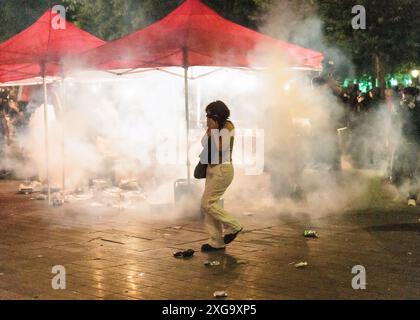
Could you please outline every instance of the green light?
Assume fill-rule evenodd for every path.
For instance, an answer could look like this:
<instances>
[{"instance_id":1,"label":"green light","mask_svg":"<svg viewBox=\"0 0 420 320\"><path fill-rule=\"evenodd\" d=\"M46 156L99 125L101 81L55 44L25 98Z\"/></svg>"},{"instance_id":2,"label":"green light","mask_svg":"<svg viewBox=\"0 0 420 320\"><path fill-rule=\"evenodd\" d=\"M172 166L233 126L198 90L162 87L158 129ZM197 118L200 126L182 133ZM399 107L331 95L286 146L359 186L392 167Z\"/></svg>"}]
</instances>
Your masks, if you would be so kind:
<instances>
[{"instance_id":1,"label":"green light","mask_svg":"<svg viewBox=\"0 0 420 320\"><path fill-rule=\"evenodd\" d=\"M410 79L405 78L404 81L404 85L406 86L410 86L412 84L412 80Z\"/></svg>"},{"instance_id":2,"label":"green light","mask_svg":"<svg viewBox=\"0 0 420 320\"><path fill-rule=\"evenodd\" d=\"M362 81L364 82L360 82L359 85L359 90L363 93L367 93L368 89L368 85L366 81Z\"/></svg>"},{"instance_id":3,"label":"green light","mask_svg":"<svg viewBox=\"0 0 420 320\"><path fill-rule=\"evenodd\" d=\"M348 88L350 83L350 80L348 79L346 79L343 84L344 89L345 88Z\"/></svg>"}]
</instances>

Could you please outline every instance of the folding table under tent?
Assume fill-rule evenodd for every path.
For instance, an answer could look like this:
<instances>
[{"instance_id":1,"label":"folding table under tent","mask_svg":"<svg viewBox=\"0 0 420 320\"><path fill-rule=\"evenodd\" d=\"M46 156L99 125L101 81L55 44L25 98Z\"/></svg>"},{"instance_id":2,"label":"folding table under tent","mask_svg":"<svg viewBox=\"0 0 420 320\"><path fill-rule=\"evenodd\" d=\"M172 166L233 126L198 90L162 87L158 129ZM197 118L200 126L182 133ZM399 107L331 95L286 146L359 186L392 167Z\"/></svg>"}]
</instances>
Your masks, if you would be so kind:
<instances>
[{"instance_id":1,"label":"folding table under tent","mask_svg":"<svg viewBox=\"0 0 420 320\"><path fill-rule=\"evenodd\" d=\"M90 51L81 56L87 66L96 66L97 69L104 70L121 75L152 70L160 70L164 67L180 67L184 69L185 91L185 105L187 140L187 178L190 183L189 136L188 73L189 67L200 66L239 68L248 68L252 67L250 59L253 52L259 48L267 50L274 54L278 54L279 58L287 57L292 67L321 71L324 57L322 53L275 39L232 22L224 18L199 0L187 0L171 13L161 20L141 30L135 32Z\"/></svg>"},{"instance_id":2,"label":"folding table under tent","mask_svg":"<svg viewBox=\"0 0 420 320\"><path fill-rule=\"evenodd\" d=\"M102 45L106 42L77 27L60 16L51 9L49 9L34 23L26 29L0 44L0 85L5 86L29 84L43 84L44 96L45 147L46 175L48 190L48 200L50 203L49 157L47 111L47 84L62 78L65 72L65 62L84 52Z\"/></svg>"}]
</instances>

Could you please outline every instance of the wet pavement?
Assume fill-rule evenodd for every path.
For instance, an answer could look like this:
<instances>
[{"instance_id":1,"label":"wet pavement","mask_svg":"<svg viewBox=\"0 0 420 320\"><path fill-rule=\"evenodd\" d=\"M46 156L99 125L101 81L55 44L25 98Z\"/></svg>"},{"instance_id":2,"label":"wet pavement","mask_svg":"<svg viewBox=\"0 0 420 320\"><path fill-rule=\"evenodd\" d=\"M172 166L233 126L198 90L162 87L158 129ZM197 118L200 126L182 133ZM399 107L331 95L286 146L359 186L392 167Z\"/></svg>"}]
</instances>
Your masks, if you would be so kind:
<instances>
[{"instance_id":1,"label":"wet pavement","mask_svg":"<svg viewBox=\"0 0 420 320\"><path fill-rule=\"evenodd\" d=\"M20 182L0 180L0 299L212 299L214 291L226 291L230 299L420 299L420 208L407 208L401 204L391 204L384 209L373 209L331 214L315 217L308 213L290 214L273 212L268 220L263 212L253 211L251 215L238 207L234 209L246 229L224 253L204 254L198 251L207 238L200 215L196 214L185 218L168 218L164 210L149 210L146 215L140 210L108 208L87 208L78 203L68 204L58 208L48 207L45 201L31 200L32 195L19 195L15 193ZM358 264L366 268L367 290L353 290L352 285L352 268ZM66 272L66 290L52 289L52 267L62 265ZM174 259L173 252L190 248L196 251L194 257L187 259ZM303 237L304 229L314 229L321 235L317 240ZM205 261L219 261L221 265L205 266ZM296 268L295 263L308 262L308 267Z\"/></svg>"}]
</instances>

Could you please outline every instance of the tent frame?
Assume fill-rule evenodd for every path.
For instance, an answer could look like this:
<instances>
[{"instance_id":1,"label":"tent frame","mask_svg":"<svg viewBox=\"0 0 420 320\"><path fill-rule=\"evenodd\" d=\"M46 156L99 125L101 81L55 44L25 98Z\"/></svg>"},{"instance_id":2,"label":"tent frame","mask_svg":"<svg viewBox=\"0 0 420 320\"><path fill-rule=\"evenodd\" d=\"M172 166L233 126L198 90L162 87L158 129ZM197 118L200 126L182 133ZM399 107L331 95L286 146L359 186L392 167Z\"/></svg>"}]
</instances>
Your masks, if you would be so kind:
<instances>
[{"instance_id":1,"label":"tent frame","mask_svg":"<svg viewBox=\"0 0 420 320\"><path fill-rule=\"evenodd\" d=\"M44 123L45 155L46 174L47 192L47 197L48 203L50 206L51 202L51 192L49 172L49 139L48 116L48 95L47 91L46 72L46 64L43 60L40 64L43 82L43 88L44 110Z\"/></svg>"},{"instance_id":2,"label":"tent frame","mask_svg":"<svg viewBox=\"0 0 420 320\"><path fill-rule=\"evenodd\" d=\"M123 76L154 71L159 71L178 77L183 78L184 82L184 107L185 111L186 133L186 145L187 149L186 154L187 178L188 185L191 185L191 161L189 152L190 150L190 121L189 116L190 112L189 97L189 80L196 80L226 69L240 70L257 72L262 70L265 68L239 67L218 67L214 70L201 74L195 77L187 75L192 66L189 65L188 52L188 48L183 46L183 66L166 66L169 67L183 68L183 75L163 69L166 67L148 68L129 68L121 72L110 70L99 70L118 76ZM321 70L314 68L307 67L303 68L299 67L290 67L293 69L303 71L311 71L320 72Z\"/></svg>"}]
</instances>

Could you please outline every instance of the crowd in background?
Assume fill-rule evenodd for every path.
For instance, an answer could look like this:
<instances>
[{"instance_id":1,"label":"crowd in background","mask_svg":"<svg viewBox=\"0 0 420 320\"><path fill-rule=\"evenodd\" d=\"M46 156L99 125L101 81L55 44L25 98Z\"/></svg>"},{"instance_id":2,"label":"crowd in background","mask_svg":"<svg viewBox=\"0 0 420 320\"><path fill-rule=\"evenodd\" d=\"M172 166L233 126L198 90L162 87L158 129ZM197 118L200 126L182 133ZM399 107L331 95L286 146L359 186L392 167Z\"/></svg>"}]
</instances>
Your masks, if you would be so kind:
<instances>
[{"instance_id":1,"label":"crowd in background","mask_svg":"<svg viewBox=\"0 0 420 320\"><path fill-rule=\"evenodd\" d=\"M417 176L420 172L418 168L420 146L420 108L418 88L406 87L388 88L381 94L377 88L363 92L358 84L353 84L346 88L342 87L330 76L322 76L312 79L312 87L324 96L333 97L323 101L328 104L327 126L312 124L311 133L302 139L297 139L286 155L281 148L273 148L274 161L266 162L266 172L270 174L272 192L278 198L290 197L300 199L304 199L306 181L304 177L304 169L314 169L320 172L328 171L332 173L345 169L372 170L383 173L389 180L397 185L403 194L410 193L410 198L417 199ZM283 170L285 166L293 170Z\"/></svg>"},{"instance_id":2,"label":"crowd in background","mask_svg":"<svg viewBox=\"0 0 420 320\"><path fill-rule=\"evenodd\" d=\"M8 87L4 88L0 88L0 161L4 156L8 149L16 149L15 141L17 136L27 130L31 114L26 107L28 103L23 101L19 101L19 92L17 87ZM1 171L4 168L0 168Z\"/></svg>"},{"instance_id":3,"label":"crowd in background","mask_svg":"<svg viewBox=\"0 0 420 320\"><path fill-rule=\"evenodd\" d=\"M344 125L348 131L349 138L347 143L343 148L351 157L353 167L360 168L377 168L379 161L388 159L395 150L396 145L407 140L420 142L420 114L417 113L419 103L418 98L418 90L413 87L405 87L401 86L392 88L387 88L381 95L378 88L374 88L370 91L364 92L359 88L358 84L354 84L342 90L341 98L344 106Z\"/></svg>"},{"instance_id":4,"label":"crowd in background","mask_svg":"<svg viewBox=\"0 0 420 320\"><path fill-rule=\"evenodd\" d=\"M344 108L344 124L349 136L345 143L341 145L341 155L347 155L351 160L353 167L361 169L384 169L381 165L385 164L388 177L396 186L404 188L408 194L408 204L415 206L419 192L418 183L418 177L420 173L420 90L415 87L398 87L385 89L382 95L376 87L368 92L362 92L356 83L341 91L340 95Z\"/></svg>"}]
</instances>

